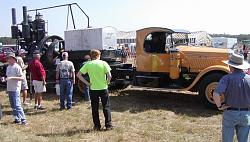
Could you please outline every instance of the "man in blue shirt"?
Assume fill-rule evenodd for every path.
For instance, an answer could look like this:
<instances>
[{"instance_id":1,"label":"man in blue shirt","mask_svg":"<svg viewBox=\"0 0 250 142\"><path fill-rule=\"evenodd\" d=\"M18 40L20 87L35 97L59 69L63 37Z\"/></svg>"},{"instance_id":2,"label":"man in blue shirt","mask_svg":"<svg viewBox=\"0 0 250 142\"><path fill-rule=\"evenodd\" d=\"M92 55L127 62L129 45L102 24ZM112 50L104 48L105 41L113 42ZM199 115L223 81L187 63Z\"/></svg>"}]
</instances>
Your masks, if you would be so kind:
<instances>
[{"instance_id":1,"label":"man in blue shirt","mask_svg":"<svg viewBox=\"0 0 250 142\"><path fill-rule=\"evenodd\" d=\"M244 59L243 55L238 55L233 53L228 61L224 61L224 63L229 65L231 73L225 76L221 79L214 92L213 98L215 103L219 110L224 110L223 116L222 127L222 142L233 142L235 130L236 132L237 138L239 142L247 142L250 128L250 76L243 72L243 70L250 68L250 66ZM224 95L225 100L225 104L221 104L221 95Z\"/></svg>"}]
</instances>

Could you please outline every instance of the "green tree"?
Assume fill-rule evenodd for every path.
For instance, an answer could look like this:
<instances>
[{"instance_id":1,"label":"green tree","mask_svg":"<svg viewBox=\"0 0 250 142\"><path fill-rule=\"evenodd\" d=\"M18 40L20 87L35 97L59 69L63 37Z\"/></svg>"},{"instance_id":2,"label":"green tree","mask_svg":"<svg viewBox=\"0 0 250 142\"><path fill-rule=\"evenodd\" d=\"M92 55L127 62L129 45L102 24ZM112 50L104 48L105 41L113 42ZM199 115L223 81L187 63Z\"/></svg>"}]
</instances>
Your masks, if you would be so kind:
<instances>
[{"instance_id":1,"label":"green tree","mask_svg":"<svg viewBox=\"0 0 250 142\"><path fill-rule=\"evenodd\" d=\"M213 37L222 37L233 38L237 38L237 39L239 42L243 40L249 40L250 38L250 34L244 34L236 35L222 34L209 34Z\"/></svg>"}]
</instances>

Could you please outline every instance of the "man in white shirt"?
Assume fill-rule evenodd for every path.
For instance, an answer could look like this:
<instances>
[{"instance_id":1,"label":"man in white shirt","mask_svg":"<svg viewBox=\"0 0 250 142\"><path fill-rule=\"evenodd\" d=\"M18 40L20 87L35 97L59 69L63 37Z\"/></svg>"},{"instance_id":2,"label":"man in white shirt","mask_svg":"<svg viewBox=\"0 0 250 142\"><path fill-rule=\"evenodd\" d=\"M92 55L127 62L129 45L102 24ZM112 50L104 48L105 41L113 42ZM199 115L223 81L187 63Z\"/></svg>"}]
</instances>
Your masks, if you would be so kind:
<instances>
[{"instance_id":1,"label":"man in white shirt","mask_svg":"<svg viewBox=\"0 0 250 142\"><path fill-rule=\"evenodd\" d=\"M23 109L21 105L20 96L21 85L21 81L23 81L23 75L21 67L16 63L17 61L17 60L14 53L10 53L8 56L7 61L8 59L8 64L9 64L6 71L7 90L9 97L10 104L13 111L13 115L15 120L13 123L26 125L26 118Z\"/></svg>"}]
</instances>

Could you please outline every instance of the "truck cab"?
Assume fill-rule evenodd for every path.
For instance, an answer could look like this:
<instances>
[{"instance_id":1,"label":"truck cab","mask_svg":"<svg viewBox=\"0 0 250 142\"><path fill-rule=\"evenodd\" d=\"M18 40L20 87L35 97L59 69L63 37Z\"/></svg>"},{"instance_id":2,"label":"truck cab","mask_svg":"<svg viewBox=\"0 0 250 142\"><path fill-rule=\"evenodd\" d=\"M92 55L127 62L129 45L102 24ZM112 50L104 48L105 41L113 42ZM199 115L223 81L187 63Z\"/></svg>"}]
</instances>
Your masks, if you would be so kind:
<instances>
[{"instance_id":1,"label":"truck cab","mask_svg":"<svg viewBox=\"0 0 250 142\"><path fill-rule=\"evenodd\" d=\"M229 56L229 49L219 49L208 47L199 47L189 46L188 41L188 36L189 32L184 30L173 30L165 28L157 27L151 27L143 29L137 31L136 36L136 68L135 85L142 87L148 87L168 89L174 90L189 91L198 92L203 102L210 107L214 106L213 98L212 100L213 91L221 78L229 72L228 66L221 61L227 60Z\"/></svg>"}]
</instances>

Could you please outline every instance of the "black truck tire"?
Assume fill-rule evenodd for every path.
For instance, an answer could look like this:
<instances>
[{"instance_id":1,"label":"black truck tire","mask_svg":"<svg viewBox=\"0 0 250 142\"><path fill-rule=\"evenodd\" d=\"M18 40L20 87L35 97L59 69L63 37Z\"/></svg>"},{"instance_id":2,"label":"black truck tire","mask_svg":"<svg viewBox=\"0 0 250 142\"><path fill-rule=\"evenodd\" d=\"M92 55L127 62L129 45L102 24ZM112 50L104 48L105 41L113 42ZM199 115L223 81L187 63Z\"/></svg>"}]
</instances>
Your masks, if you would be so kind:
<instances>
[{"instance_id":1,"label":"black truck tire","mask_svg":"<svg viewBox=\"0 0 250 142\"><path fill-rule=\"evenodd\" d=\"M216 108L216 106L214 102L212 96L213 98L213 93L216 87L220 80L224 75L225 74L219 73L212 73L214 74L210 74L204 78L203 79L200 84L199 87L199 95L201 99L201 101L205 106L209 108L214 108L212 109Z\"/></svg>"}]
</instances>

